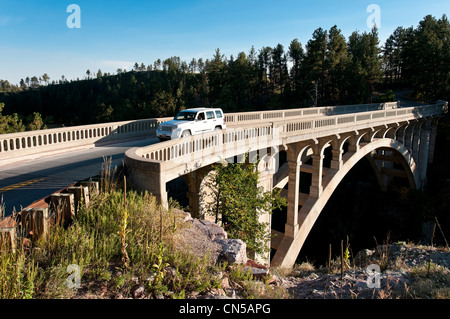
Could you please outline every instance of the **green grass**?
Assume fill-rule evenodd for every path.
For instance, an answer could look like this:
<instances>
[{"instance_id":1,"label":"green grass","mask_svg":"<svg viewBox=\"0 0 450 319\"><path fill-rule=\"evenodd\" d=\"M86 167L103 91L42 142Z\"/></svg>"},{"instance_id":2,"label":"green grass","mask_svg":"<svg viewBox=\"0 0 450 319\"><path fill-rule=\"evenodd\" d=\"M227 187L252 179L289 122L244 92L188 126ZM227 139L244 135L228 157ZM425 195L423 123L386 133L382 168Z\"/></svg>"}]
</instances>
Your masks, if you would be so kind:
<instances>
[{"instance_id":1,"label":"green grass","mask_svg":"<svg viewBox=\"0 0 450 319\"><path fill-rule=\"evenodd\" d=\"M132 191L125 194L120 190L109 190L91 198L91 208L80 208L73 224L66 229L52 224L47 235L26 247L18 239L15 251L11 250L7 241L1 241L0 268L0 299L17 298L71 298L96 286L105 285L109 294L121 294L125 297L130 295L132 287L138 282L145 286L146 294L172 292L183 295L190 290L204 290L213 285L217 285L209 271L212 266L207 264L206 260L195 258L173 248L175 231L182 226L181 218L174 210L174 204L168 210L160 207L153 196ZM67 281L69 274L66 267L73 264L80 268L81 287L77 289L68 288ZM175 277L165 274L171 269L175 269ZM128 258L123 258L126 253Z\"/></svg>"}]
</instances>

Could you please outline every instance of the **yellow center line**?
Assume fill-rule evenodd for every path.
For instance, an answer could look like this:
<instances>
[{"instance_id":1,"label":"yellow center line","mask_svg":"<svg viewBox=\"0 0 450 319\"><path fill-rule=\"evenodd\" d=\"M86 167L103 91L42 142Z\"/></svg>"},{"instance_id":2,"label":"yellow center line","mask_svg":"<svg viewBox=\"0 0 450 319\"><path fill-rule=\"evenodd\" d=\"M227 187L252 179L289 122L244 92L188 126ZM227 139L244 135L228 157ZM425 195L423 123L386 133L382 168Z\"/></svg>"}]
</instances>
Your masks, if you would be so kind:
<instances>
[{"instance_id":1,"label":"yellow center line","mask_svg":"<svg viewBox=\"0 0 450 319\"><path fill-rule=\"evenodd\" d=\"M39 179L34 179L26 181L8 186L1 188L0 189L0 193L6 192L12 190L29 185L43 180L46 178L37 178Z\"/></svg>"}]
</instances>

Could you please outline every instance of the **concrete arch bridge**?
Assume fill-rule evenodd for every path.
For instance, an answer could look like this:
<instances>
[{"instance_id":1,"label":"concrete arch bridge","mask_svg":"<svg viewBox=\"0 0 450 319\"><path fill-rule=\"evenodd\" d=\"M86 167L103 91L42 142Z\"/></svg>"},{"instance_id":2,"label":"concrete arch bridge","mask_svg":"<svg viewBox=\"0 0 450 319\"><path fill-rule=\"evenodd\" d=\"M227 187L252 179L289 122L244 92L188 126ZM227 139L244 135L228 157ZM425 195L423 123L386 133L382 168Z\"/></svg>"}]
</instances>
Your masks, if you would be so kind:
<instances>
[{"instance_id":1,"label":"concrete arch bridge","mask_svg":"<svg viewBox=\"0 0 450 319\"><path fill-rule=\"evenodd\" d=\"M347 173L365 156L369 160L382 189L386 189L392 178L404 178L413 189L422 189L426 184L427 165L433 161L437 124L440 117L447 112L448 104L442 100L435 104L404 108L394 103L355 105L261 112L226 114L227 129L151 145L147 147L129 149L124 156L128 178L138 190L146 190L156 196L160 202L166 203L168 199L166 184L170 181L182 176L187 181L189 204L192 214L199 217L202 213L202 203L201 191L202 185L213 164L225 160L234 161L249 151L252 159L259 159L260 186L267 190L281 188L288 201L286 221L283 232L271 231L276 235L270 243L275 252L271 261L269 256L259 256L259 261L275 266L286 268L292 267L310 231L326 203ZM310 174L308 191L300 190L300 172ZM261 219L270 223L271 216L268 212Z\"/></svg>"}]
</instances>

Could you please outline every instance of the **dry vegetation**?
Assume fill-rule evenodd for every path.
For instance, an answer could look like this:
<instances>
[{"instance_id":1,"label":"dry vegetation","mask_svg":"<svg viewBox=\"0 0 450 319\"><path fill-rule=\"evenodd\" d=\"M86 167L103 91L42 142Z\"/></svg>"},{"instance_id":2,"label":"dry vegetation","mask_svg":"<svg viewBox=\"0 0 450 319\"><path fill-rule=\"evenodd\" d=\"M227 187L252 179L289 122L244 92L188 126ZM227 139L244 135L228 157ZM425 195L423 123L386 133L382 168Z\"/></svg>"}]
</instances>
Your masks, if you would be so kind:
<instances>
[{"instance_id":1,"label":"dry vegetation","mask_svg":"<svg viewBox=\"0 0 450 319\"><path fill-rule=\"evenodd\" d=\"M254 282L250 273L241 266L215 262L215 258L210 258L214 246L187 242L185 235L191 231L174 203L167 210L158 205L154 197L147 194L139 194L110 182L99 194L91 198L91 205L87 208L81 206L72 225L67 228L56 225L51 226L47 235L34 241L24 240L18 235L14 251L7 239L0 242L0 299L97 298L191 298L212 297L219 289L226 296L223 286L245 298L270 297L270 292L278 289L261 289L265 285L263 281ZM69 273L70 265L74 265L79 272ZM191 238L196 238L199 234L192 234ZM205 249L200 254L198 249Z\"/></svg>"}]
</instances>

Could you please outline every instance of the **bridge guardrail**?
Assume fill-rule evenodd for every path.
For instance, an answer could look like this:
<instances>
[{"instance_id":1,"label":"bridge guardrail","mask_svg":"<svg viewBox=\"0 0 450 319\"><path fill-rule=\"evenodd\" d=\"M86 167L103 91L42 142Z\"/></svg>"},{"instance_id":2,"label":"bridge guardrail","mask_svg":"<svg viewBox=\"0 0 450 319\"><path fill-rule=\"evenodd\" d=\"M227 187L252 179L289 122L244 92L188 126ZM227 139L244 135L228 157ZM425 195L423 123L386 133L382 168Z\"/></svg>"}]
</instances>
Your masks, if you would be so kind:
<instances>
[{"instance_id":1,"label":"bridge guardrail","mask_svg":"<svg viewBox=\"0 0 450 319\"><path fill-rule=\"evenodd\" d=\"M388 103L377 103L367 104L351 105L329 106L309 108L289 109L284 110L264 111L233 113L229 113L225 114L225 120L227 124L234 124L256 122L266 121L270 120L277 121L288 120L294 118L300 117L321 116L325 115L325 116L360 112L364 112L387 109L392 109L397 108L397 102L390 102Z\"/></svg>"},{"instance_id":2,"label":"bridge guardrail","mask_svg":"<svg viewBox=\"0 0 450 319\"><path fill-rule=\"evenodd\" d=\"M6 134L0 134L0 160L52 151L82 147L88 145L94 145L105 144L142 136L147 136L155 131L159 121L158 119L146 119L142 120L128 121L68 127Z\"/></svg>"},{"instance_id":3,"label":"bridge guardrail","mask_svg":"<svg viewBox=\"0 0 450 319\"><path fill-rule=\"evenodd\" d=\"M96 124L24 132L8 134L0 134L0 160L14 158L27 155L32 155L47 152L74 149L91 145L105 144L133 138L151 136L155 134L158 123L173 119L166 116L166 118L159 118ZM257 112L229 113L225 114L226 124L231 127L248 124L253 124L270 121L276 122L308 117L327 116L339 114L356 113L386 109L394 109L398 106L396 101L391 103L380 103L356 105L332 106Z\"/></svg>"}]
</instances>

